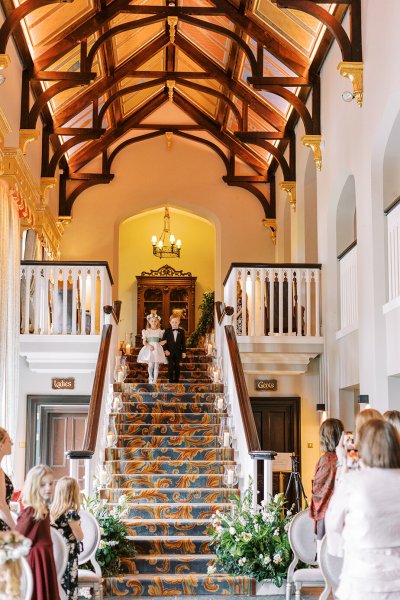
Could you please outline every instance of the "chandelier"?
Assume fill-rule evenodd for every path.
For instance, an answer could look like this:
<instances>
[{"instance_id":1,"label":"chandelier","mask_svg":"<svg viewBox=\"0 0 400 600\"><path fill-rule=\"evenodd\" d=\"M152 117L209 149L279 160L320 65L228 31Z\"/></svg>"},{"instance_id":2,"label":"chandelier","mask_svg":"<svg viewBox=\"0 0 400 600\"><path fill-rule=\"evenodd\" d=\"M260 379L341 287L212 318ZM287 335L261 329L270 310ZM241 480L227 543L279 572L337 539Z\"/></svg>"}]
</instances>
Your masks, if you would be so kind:
<instances>
[{"instance_id":1,"label":"chandelier","mask_svg":"<svg viewBox=\"0 0 400 600\"><path fill-rule=\"evenodd\" d=\"M158 240L156 235L152 235L153 254L161 259L162 258L169 258L180 257L181 245L181 239L176 240L174 235L170 233L170 217L168 208L166 206L164 216L164 226L163 231Z\"/></svg>"}]
</instances>

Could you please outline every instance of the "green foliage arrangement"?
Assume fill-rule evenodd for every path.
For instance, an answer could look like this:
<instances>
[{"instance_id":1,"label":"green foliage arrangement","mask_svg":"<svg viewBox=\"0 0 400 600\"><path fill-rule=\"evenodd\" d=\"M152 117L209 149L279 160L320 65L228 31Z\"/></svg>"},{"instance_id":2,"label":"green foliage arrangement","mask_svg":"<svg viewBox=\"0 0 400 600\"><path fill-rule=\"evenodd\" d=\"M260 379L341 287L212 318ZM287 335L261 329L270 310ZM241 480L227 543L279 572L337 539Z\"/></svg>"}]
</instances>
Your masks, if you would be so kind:
<instances>
[{"instance_id":1,"label":"green foliage arrangement","mask_svg":"<svg viewBox=\"0 0 400 600\"><path fill-rule=\"evenodd\" d=\"M203 293L203 298L199 308L202 311L196 328L188 338L186 343L188 347L198 347L200 338L213 330L214 324L214 291Z\"/></svg>"},{"instance_id":2,"label":"green foliage arrangement","mask_svg":"<svg viewBox=\"0 0 400 600\"><path fill-rule=\"evenodd\" d=\"M220 570L232 575L243 575L255 578L257 581L268 580L280 587L287 574L287 571L293 557L289 542L287 533L292 515L291 511L285 509L285 500L283 494L278 494L271 498L269 502L262 501L254 510L252 506L252 492L250 486L242 498L236 496L232 497L232 508L230 512L217 511L213 516L210 531L215 552L217 557L213 565L209 567L209 575Z\"/></svg>"},{"instance_id":3,"label":"green foliage arrangement","mask_svg":"<svg viewBox=\"0 0 400 600\"><path fill-rule=\"evenodd\" d=\"M121 557L130 557L135 555L135 550L134 543L126 537L130 535L122 519L127 515L127 496L121 495L117 504L110 510L100 499L97 491L93 498L86 498L83 503L83 508L91 512L99 523L101 534L101 540L99 548L96 554L96 559L102 569L102 573L104 577L114 576L120 573Z\"/></svg>"}]
</instances>

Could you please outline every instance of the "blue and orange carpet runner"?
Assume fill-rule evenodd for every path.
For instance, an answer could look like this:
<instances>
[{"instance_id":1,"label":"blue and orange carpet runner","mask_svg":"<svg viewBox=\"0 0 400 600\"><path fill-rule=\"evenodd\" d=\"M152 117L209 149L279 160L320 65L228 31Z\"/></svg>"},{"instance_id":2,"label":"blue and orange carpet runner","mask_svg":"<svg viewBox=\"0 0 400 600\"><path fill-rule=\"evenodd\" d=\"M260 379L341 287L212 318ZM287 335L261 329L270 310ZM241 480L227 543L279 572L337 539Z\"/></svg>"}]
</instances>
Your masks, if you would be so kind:
<instances>
[{"instance_id":1,"label":"blue and orange carpet runner","mask_svg":"<svg viewBox=\"0 0 400 600\"><path fill-rule=\"evenodd\" d=\"M122 493L129 497L129 512L126 523L135 542L137 556L123 559L121 575L105 579L105 594L110 597L203 595L248 595L254 593L254 582L247 578L221 574L207 575L207 567L214 561L207 531L211 515L218 509L227 508L230 494L237 490L227 488L223 482L224 465L233 462L233 450L219 447L218 435L220 414L215 409L215 394L223 391L222 385L211 383L206 371L209 359L201 349L189 349L187 357L183 362L180 383L170 384L167 379L166 367L162 366L157 384L148 384L146 365L138 365L136 361L137 349L129 360L129 374L124 384L115 384L115 390L123 393L123 410L116 416L118 437L117 447L106 449L106 458L113 474L111 486L104 492L111 503L117 502Z\"/></svg>"}]
</instances>

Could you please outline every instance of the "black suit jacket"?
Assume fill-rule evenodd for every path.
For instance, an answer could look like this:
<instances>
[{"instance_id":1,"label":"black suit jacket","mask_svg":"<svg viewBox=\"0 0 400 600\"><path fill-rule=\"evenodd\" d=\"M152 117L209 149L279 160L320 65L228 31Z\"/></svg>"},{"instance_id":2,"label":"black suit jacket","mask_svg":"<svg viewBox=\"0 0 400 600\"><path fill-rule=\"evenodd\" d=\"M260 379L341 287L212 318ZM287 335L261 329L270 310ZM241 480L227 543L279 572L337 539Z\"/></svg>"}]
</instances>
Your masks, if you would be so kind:
<instances>
[{"instance_id":1,"label":"black suit jacket","mask_svg":"<svg viewBox=\"0 0 400 600\"><path fill-rule=\"evenodd\" d=\"M178 328L177 338L175 343L173 331L171 327L170 327L165 330L162 340L166 340L167 343L163 346L164 351L167 350L171 353L171 356L173 356L179 360L182 358L182 354L187 352L186 351L185 332L182 328Z\"/></svg>"}]
</instances>

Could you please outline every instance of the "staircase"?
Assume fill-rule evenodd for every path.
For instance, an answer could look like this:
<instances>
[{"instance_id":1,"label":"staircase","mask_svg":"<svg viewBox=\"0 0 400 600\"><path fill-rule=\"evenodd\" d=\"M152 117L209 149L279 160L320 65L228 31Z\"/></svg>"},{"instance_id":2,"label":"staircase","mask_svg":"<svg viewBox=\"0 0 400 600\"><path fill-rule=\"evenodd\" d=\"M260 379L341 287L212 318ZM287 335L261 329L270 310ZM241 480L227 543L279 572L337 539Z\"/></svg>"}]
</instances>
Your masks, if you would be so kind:
<instances>
[{"instance_id":1,"label":"staircase","mask_svg":"<svg viewBox=\"0 0 400 600\"><path fill-rule=\"evenodd\" d=\"M209 597L217 595L248 595L254 593L254 582L249 578L221 574L207 575L207 566L214 561L207 529L212 514L229 506L229 495L238 490L225 488L223 481L224 465L233 462L233 450L221 448L218 442L219 416L214 407L215 393L223 391L223 385L212 383L207 374L207 364L210 360L202 349L189 349L181 371L181 383L169 384L165 365L161 367L157 384L147 384L147 366L136 363L137 349L129 359L129 373L124 384L115 384L115 390L123 393L123 410L116 416L118 437L117 447L105 450L113 474L111 487L104 491L110 503L116 503L122 493L129 497L129 510L126 523L135 543L137 556L124 559L120 576L105 579L106 595L110 597L202 595Z\"/></svg>"}]
</instances>

